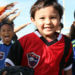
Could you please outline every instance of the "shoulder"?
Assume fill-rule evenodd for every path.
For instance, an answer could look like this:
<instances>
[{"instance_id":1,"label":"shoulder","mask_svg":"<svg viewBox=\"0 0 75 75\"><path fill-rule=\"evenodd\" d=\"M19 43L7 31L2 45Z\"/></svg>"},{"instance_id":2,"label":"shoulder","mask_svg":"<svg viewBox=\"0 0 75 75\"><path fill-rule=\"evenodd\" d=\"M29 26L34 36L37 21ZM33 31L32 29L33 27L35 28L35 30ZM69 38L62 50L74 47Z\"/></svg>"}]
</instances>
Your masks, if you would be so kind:
<instances>
[{"instance_id":1,"label":"shoulder","mask_svg":"<svg viewBox=\"0 0 75 75\"><path fill-rule=\"evenodd\" d=\"M4 44L2 40L0 40L0 45L3 44Z\"/></svg>"},{"instance_id":2,"label":"shoulder","mask_svg":"<svg viewBox=\"0 0 75 75\"><path fill-rule=\"evenodd\" d=\"M26 35L25 35L18 40L20 41L25 41L30 40L35 38L35 33L33 32L31 33L30 33Z\"/></svg>"},{"instance_id":3,"label":"shoulder","mask_svg":"<svg viewBox=\"0 0 75 75\"><path fill-rule=\"evenodd\" d=\"M66 35L62 34L63 39L71 42L71 39Z\"/></svg>"}]
</instances>

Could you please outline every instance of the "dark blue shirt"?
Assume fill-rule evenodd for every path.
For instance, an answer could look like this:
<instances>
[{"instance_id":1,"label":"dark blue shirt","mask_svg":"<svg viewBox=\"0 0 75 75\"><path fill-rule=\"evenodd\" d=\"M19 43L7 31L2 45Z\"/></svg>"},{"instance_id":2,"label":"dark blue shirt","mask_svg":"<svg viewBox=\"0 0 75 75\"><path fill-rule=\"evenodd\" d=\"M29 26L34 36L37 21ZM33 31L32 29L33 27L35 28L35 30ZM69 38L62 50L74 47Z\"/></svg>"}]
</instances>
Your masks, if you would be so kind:
<instances>
[{"instance_id":1,"label":"dark blue shirt","mask_svg":"<svg viewBox=\"0 0 75 75\"><path fill-rule=\"evenodd\" d=\"M0 41L0 69L4 68L5 66L4 62L7 56L11 46L14 42L12 40L11 43L9 45L5 45L2 41L1 39Z\"/></svg>"}]
</instances>

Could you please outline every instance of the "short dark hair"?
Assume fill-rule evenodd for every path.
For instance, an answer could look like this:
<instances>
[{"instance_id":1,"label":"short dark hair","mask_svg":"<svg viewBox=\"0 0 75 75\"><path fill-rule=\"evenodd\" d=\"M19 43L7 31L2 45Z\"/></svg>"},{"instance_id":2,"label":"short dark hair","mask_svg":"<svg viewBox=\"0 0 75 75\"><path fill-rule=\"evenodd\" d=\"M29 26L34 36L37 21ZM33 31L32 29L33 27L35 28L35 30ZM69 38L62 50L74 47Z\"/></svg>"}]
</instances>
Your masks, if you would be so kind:
<instances>
[{"instance_id":1,"label":"short dark hair","mask_svg":"<svg viewBox=\"0 0 75 75\"><path fill-rule=\"evenodd\" d=\"M6 18L1 21L3 22L0 22L0 30L2 26L6 24L9 24L7 25L11 26L12 29L14 29L14 28L13 24L14 25L13 21L10 21L9 18Z\"/></svg>"},{"instance_id":2,"label":"short dark hair","mask_svg":"<svg viewBox=\"0 0 75 75\"><path fill-rule=\"evenodd\" d=\"M58 12L61 20L63 13L63 7L55 0L37 0L33 6L32 7L30 11L30 13L32 18L35 18L35 12L40 9L45 7L52 6L50 5L54 6L54 7Z\"/></svg>"},{"instance_id":3,"label":"short dark hair","mask_svg":"<svg viewBox=\"0 0 75 75\"><path fill-rule=\"evenodd\" d=\"M60 23L59 25L61 28L62 29L64 27L63 24L64 23Z\"/></svg>"},{"instance_id":4,"label":"short dark hair","mask_svg":"<svg viewBox=\"0 0 75 75\"><path fill-rule=\"evenodd\" d=\"M71 40L75 39L75 20L71 26L69 35L71 39Z\"/></svg>"}]
</instances>

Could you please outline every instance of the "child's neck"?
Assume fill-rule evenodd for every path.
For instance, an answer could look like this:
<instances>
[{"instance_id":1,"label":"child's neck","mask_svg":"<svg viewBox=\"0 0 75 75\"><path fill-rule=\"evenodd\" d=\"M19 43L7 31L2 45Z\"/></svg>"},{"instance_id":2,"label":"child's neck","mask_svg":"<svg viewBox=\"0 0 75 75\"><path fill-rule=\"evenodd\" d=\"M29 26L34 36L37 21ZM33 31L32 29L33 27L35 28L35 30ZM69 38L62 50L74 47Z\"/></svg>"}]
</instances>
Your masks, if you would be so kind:
<instances>
[{"instance_id":1,"label":"child's neck","mask_svg":"<svg viewBox=\"0 0 75 75\"><path fill-rule=\"evenodd\" d=\"M8 45L12 42L8 41L6 42L2 42L6 45Z\"/></svg>"},{"instance_id":2,"label":"child's neck","mask_svg":"<svg viewBox=\"0 0 75 75\"><path fill-rule=\"evenodd\" d=\"M57 37L57 35L53 34L55 35L51 35L45 36L44 37L48 42L50 42L56 39Z\"/></svg>"}]
</instances>

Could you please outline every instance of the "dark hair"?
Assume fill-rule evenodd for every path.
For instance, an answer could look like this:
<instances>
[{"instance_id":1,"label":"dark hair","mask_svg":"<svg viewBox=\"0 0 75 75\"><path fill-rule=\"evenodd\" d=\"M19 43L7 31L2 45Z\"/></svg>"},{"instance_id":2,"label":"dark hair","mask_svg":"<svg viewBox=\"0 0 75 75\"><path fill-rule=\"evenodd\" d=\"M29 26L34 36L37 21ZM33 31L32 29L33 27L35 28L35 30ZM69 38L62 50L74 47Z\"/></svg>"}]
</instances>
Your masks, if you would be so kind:
<instances>
[{"instance_id":1,"label":"dark hair","mask_svg":"<svg viewBox=\"0 0 75 75\"><path fill-rule=\"evenodd\" d=\"M59 0L51 0L49 1L53 1L57 2ZM48 1L46 0L36 0L39 1Z\"/></svg>"},{"instance_id":2,"label":"dark hair","mask_svg":"<svg viewBox=\"0 0 75 75\"><path fill-rule=\"evenodd\" d=\"M72 26L71 24L70 35L69 33L71 40L75 39L75 22L73 22Z\"/></svg>"},{"instance_id":3,"label":"dark hair","mask_svg":"<svg viewBox=\"0 0 75 75\"><path fill-rule=\"evenodd\" d=\"M62 29L64 27L63 24L64 23L60 23L59 25L61 28Z\"/></svg>"},{"instance_id":4,"label":"dark hair","mask_svg":"<svg viewBox=\"0 0 75 75\"><path fill-rule=\"evenodd\" d=\"M4 18L0 24L0 30L2 26L6 24L9 24L7 25L11 26L12 30L14 28L13 24L14 25L13 21L11 21L7 18L5 18L5 20Z\"/></svg>"},{"instance_id":5,"label":"dark hair","mask_svg":"<svg viewBox=\"0 0 75 75\"><path fill-rule=\"evenodd\" d=\"M34 18L35 18L35 12L40 9L46 7L50 6L50 5L54 6L54 7L58 12L61 20L63 13L63 7L55 0L37 0L33 6L32 7L30 11L31 17Z\"/></svg>"}]
</instances>

